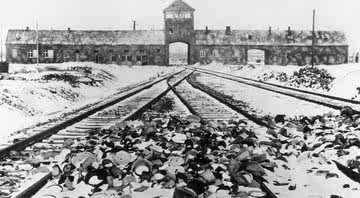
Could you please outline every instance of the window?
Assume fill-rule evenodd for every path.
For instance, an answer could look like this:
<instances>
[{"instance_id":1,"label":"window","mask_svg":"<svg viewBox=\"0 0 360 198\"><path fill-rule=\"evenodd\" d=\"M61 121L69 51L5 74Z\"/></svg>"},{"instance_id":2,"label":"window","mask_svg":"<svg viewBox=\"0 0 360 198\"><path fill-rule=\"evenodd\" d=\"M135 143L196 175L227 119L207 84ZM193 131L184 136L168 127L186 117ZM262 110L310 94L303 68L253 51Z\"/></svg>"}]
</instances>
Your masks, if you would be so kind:
<instances>
[{"instance_id":1,"label":"window","mask_svg":"<svg viewBox=\"0 0 360 198\"><path fill-rule=\"evenodd\" d=\"M18 56L17 53L17 49L12 49L12 57L15 58Z\"/></svg>"},{"instance_id":2,"label":"window","mask_svg":"<svg viewBox=\"0 0 360 198\"><path fill-rule=\"evenodd\" d=\"M94 54L95 54L99 52L98 50L94 50Z\"/></svg>"},{"instance_id":3,"label":"window","mask_svg":"<svg viewBox=\"0 0 360 198\"><path fill-rule=\"evenodd\" d=\"M142 56L142 61L147 61L147 56Z\"/></svg>"},{"instance_id":4,"label":"window","mask_svg":"<svg viewBox=\"0 0 360 198\"><path fill-rule=\"evenodd\" d=\"M42 57L46 58L50 57L49 56L48 50L42 50L42 54L41 52Z\"/></svg>"},{"instance_id":5,"label":"window","mask_svg":"<svg viewBox=\"0 0 360 198\"><path fill-rule=\"evenodd\" d=\"M218 52L215 48L212 52L212 54L215 58L216 57L218 56Z\"/></svg>"},{"instance_id":6,"label":"window","mask_svg":"<svg viewBox=\"0 0 360 198\"><path fill-rule=\"evenodd\" d=\"M125 52L123 53L129 53L129 50L127 49L123 51Z\"/></svg>"},{"instance_id":7,"label":"window","mask_svg":"<svg viewBox=\"0 0 360 198\"><path fill-rule=\"evenodd\" d=\"M166 19L180 19L187 18L191 18L191 13L189 12L180 12L182 13L176 12L167 12L165 15Z\"/></svg>"},{"instance_id":8,"label":"window","mask_svg":"<svg viewBox=\"0 0 360 198\"><path fill-rule=\"evenodd\" d=\"M111 61L116 62L117 61L117 57L115 56L111 56Z\"/></svg>"},{"instance_id":9,"label":"window","mask_svg":"<svg viewBox=\"0 0 360 198\"><path fill-rule=\"evenodd\" d=\"M136 59L137 61L141 61L141 56L137 56Z\"/></svg>"},{"instance_id":10,"label":"window","mask_svg":"<svg viewBox=\"0 0 360 198\"><path fill-rule=\"evenodd\" d=\"M29 58L33 58L33 51L28 51L27 54L28 59Z\"/></svg>"},{"instance_id":11,"label":"window","mask_svg":"<svg viewBox=\"0 0 360 198\"><path fill-rule=\"evenodd\" d=\"M200 53L200 57L205 57L205 50L201 50Z\"/></svg>"},{"instance_id":12,"label":"window","mask_svg":"<svg viewBox=\"0 0 360 198\"><path fill-rule=\"evenodd\" d=\"M78 49L74 52L79 53L80 53L80 49L79 51Z\"/></svg>"},{"instance_id":13,"label":"window","mask_svg":"<svg viewBox=\"0 0 360 198\"><path fill-rule=\"evenodd\" d=\"M141 49L140 52L141 54L145 53L145 50Z\"/></svg>"},{"instance_id":14,"label":"window","mask_svg":"<svg viewBox=\"0 0 360 198\"><path fill-rule=\"evenodd\" d=\"M110 49L109 52L110 53L114 53L114 50Z\"/></svg>"},{"instance_id":15,"label":"window","mask_svg":"<svg viewBox=\"0 0 360 198\"><path fill-rule=\"evenodd\" d=\"M121 56L121 61L126 61L126 56Z\"/></svg>"},{"instance_id":16,"label":"window","mask_svg":"<svg viewBox=\"0 0 360 198\"><path fill-rule=\"evenodd\" d=\"M157 49L157 54L160 54L161 53L161 49Z\"/></svg>"},{"instance_id":17,"label":"window","mask_svg":"<svg viewBox=\"0 0 360 198\"><path fill-rule=\"evenodd\" d=\"M252 40L253 37L251 37L253 36L249 34L248 37L249 40Z\"/></svg>"},{"instance_id":18,"label":"window","mask_svg":"<svg viewBox=\"0 0 360 198\"><path fill-rule=\"evenodd\" d=\"M132 56L127 56L127 61L132 61Z\"/></svg>"}]
</instances>

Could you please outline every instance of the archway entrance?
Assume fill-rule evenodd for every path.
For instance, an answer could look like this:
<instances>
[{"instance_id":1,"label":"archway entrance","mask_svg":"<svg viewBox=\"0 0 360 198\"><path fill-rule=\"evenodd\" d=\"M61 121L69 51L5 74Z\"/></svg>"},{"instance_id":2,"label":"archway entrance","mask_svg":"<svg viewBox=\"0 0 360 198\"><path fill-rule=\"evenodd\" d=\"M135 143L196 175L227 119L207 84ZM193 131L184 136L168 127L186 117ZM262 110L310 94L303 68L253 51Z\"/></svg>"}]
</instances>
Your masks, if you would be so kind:
<instances>
[{"instance_id":1,"label":"archway entrance","mask_svg":"<svg viewBox=\"0 0 360 198\"><path fill-rule=\"evenodd\" d=\"M247 51L247 56L248 64L259 65L265 65L265 50L255 49L251 49Z\"/></svg>"},{"instance_id":2,"label":"archway entrance","mask_svg":"<svg viewBox=\"0 0 360 198\"><path fill-rule=\"evenodd\" d=\"M169 44L169 65L188 65L189 61L189 45L185 43L181 42L176 42Z\"/></svg>"}]
</instances>

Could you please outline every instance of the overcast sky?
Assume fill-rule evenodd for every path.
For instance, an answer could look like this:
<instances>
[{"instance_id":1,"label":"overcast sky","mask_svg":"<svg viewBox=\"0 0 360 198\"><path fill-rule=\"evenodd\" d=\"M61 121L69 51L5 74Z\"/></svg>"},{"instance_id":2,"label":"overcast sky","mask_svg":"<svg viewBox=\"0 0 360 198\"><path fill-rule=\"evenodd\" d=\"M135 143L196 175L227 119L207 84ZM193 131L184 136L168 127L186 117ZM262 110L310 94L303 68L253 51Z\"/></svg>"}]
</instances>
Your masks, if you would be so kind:
<instances>
[{"instance_id":1,"label":"overcast sky","mask_svg":"<svg viewBox=\"0 0 360 198\"><path fill-rule=\"evenodd\" d=\"M293 29L302 29L311 30L312 20L312 10L316 8L316 28L319 30L342 30L347 34L350 47L350 53L360 49L360 4L359 0L184 0L195 9L195 25L196 29L203 29L207 26L214 29L225 29L225 26L230 26L234 29L268 29L269 25L274 29L286 30L289 25ZM31 29L35 29L36 20L38 19L40 29L65 29L70 26L73 29L95 29L104 30L121 29L132 29L132 20L136 20L138 24L137 29L163 29L163 15L162 10L170 4L173 0L0 0L1 5L0 16L0 23L3 27L3 38L5 38L7 30L18 28L23 29L28 25Z\"/></svg>"}]
</instances>

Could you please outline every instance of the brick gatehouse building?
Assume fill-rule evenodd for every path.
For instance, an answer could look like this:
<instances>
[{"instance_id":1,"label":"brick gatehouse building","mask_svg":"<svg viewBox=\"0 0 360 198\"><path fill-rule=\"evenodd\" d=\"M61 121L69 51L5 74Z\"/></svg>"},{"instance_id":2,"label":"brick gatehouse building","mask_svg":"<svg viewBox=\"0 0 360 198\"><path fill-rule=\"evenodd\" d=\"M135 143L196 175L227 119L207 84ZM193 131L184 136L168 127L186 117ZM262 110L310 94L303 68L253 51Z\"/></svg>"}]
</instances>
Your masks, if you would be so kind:
<instances>
[{"instance_id":1,"label":"brick gatehouse building","mask_svg":"<svg viewBox=\"0 0 360 198\"><path fill-rule=\"evenodd\" d=\"M145 30L107 31L97 30L93 31L73 30L30 30L29 28L18 30L13 29L8 31L6 42L6 58L9 63L36 63L38 56L41 63L60 63L70 61L91 61L101 63L113 63L123 65L169 65L169 46L174 43L181 42L187 44L187 63L192 64L198 62L205 64L215 60L228 64L246 64L249 60L248 55L253 51L261 51L264 64L291 65L305 65L311 63L312 47L312 31L297 31L289 29L283 31L265 30L233 30L229 27L219 30L211 30L207 28L200 30L194 30L194 14L195 10L182 0L176 0L164 10L164 30ZM338 64L347 63L348 46L344 32L336 31L315 31L315 46L314 51L316 64ZM36 50L39 44L39 52Z\"/></svg>"}]
</instances>

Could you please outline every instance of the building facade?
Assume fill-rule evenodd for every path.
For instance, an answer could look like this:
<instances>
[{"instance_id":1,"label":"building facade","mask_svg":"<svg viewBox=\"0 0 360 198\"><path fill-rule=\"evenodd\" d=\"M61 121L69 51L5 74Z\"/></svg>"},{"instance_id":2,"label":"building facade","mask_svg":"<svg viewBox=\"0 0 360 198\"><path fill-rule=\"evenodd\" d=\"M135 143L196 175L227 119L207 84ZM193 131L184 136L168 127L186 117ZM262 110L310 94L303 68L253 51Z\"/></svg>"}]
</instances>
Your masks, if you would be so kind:
<instances>
[{"instance_id":1,"label":"building facade","mask_svg":"<svg viewBox=\"0 0 360 198\"><path fill-rule=\"evenodd\" d=\"M59 63L71 61L91 61L99 63L113 63L121 65L169 65L170 54L169 46L178 42L187 44L188 64L200 63L205 64L215 61L222 62L226 64L245 64L249 62L249 55L252 50L261 51L264 64L289 65L303 65L310 64L313 56L316 64L337 64L348 63L348 46L344 32L337 31L316 31L314 37L311 31L295 31L290 29L283 31L272 31L271 27L267 30L232 30L229 26L222 30L210 30L206 27L202 30L194 30L194 14L195 10L182 0L176 0L163 11L164 17L164 30L103 31L55 30L31 30L27 28L23 30L8 30L6 42L6 58L9 63L36 63L39 58L39 63ZM314 38L314 48L311 46Z\"/></svg>"}]
</instances>

